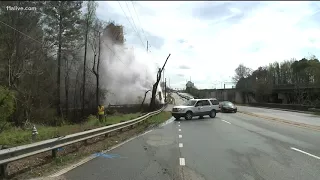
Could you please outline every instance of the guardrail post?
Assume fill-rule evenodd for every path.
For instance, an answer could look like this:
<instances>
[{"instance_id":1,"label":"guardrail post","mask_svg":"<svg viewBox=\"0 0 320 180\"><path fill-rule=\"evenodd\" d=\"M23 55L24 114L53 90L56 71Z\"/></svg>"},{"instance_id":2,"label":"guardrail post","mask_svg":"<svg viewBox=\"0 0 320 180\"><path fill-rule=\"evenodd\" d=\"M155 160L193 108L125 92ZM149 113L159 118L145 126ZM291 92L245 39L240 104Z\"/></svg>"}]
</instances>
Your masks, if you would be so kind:
<instances>
[{"instance_id":1,"label":"guardrail post","mask_svg":"<svg viewBox=\"0 0 320 180\"><path fill-rule=\"evenodd\" d=\"M3 164L1 165L0 166L0 178L4 178L8 176L7 168L7 164Z\"/></svg>"},{"instance_id":2,"label":"guardrail post","mask_svg":"<svg viewBox=\"0 0 320 180\"><path fill-rule=\"evenodd\" d=\"M52 158L56 158L57 156L57 149L53 149L52 152Z\"/></svg>"},{"instance_id":3,"label":"guardrail post","mask_svg":"<svg viewBox=\"0 0 320 180\"><path fill-rule=\"evenodd\" d=\"M84 144L86 147L89 143L88 142L88 140L84 140Z\"/></svg>"}]
</instances>

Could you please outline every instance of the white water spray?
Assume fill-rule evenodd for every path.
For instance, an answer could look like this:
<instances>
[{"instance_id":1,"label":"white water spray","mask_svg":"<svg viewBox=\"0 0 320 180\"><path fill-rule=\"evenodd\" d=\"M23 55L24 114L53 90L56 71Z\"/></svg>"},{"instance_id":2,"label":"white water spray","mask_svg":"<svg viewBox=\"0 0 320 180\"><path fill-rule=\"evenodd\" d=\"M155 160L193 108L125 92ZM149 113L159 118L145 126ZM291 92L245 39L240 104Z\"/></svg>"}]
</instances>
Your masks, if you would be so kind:
<instances>
[{"instance_id":1,"label":"white water spray","mask_svg":"<svg viewBox=\"0 0 320 180\"><path fill-rule=\"evenodd\" d=\"M150 100L152 92L152 87L156 80L156 75L158 68L155 63L149 63L153 61L147 53L143 54L140 53L138 58L134 53L133 50L121 45L112 45L110 40L104 39L104 42L102 46L103 50L101 56L100 77L101 87L108 90L105 100L104 104L137 104L141 103L145 93L147 90L151 90L146 97L145 103L150 103ZM160 91L162 95L161 103L164 103L163 92L159 84L157 92L157 99L159 100L158 92Z\"/></svg>"}]
</instances>

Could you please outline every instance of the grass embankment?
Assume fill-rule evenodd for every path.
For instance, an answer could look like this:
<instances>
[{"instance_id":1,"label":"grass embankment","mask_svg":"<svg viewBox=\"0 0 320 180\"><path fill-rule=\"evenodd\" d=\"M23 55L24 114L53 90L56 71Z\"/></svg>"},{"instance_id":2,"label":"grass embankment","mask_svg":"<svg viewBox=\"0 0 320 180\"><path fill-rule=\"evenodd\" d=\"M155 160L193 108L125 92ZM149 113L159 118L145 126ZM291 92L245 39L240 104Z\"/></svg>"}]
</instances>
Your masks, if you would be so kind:
<instances>
[{"instance_id":1,"label":"grass embankment","mask_svg":"<svg viewBox=\"0 0 320 180\"><path fill-rule=\"evenodd\" d=\"M36 125L38 132L37 136L36 141L39 141L53 138L79 132L108 125L114 124L124 120L124 121L133 119L139 117L142 113L135 113L131 114L120 114L111 116L107 116L105 121L101 122L94 116L88 116L87 121L81 124L72 124L54 127L50 126L46 126ZM0 145L16 146L31 143L32 133L32 129L24 130L22 128L14 127L7 127L0 135Z\"/></svg>"},{"instance_id":2,"label":"grass embankment","mask_svg":"<svg viewBox=\"0 0 320 180\"><path fill-rule=\"evenodd\" d=\"M150 117L147 121L148 124L152 124L157 125L162 123L169 119L172 115L171 116L171 112L164 111L162 112L157 115Z\"/></svg>"},{"instance_id":3,"label":"grass embankment","mask_svg":"<svg viewBox=\"0 0 320 180\"><path fill-rule=\"evenodd\" d=\"M171 113L163 111L157 115L151 117L144 123L134 128L120 133L118 132L107 138L101 136L100 139L93 139L93 142L86 146L80 145L81 146L74 145L70 145L69 149L70 153L58 154L57 158L46 163L41 165L41 159L45 159L42 157L37 158L40 162L32 164L28 164L33 161L27 159L22 162L15 162L10 165L9 174L16 174L13 179L25 179L38 177L42 177L50 175L64 168L69 166L71 164L75 163L83 158L88 156L96 152L100 152L109 148L138 134L140 134L150 127L150 125L159 125L167 120L171 117ZM18 172L23 170L23 168L25 173L19 174ZM65 147L65 151L69 148ZM76 146L72 148L71 146Z\"/></svg>"},{"instance_id":4,"label":"grass embankment","mask_svg":"<svg viewBox=\"0 0 320 180\"><path fill-rule=\"evenodd\" d=\"M314 115L320 116L320 112L313 112Z\"/></svg>"}]
</instances>

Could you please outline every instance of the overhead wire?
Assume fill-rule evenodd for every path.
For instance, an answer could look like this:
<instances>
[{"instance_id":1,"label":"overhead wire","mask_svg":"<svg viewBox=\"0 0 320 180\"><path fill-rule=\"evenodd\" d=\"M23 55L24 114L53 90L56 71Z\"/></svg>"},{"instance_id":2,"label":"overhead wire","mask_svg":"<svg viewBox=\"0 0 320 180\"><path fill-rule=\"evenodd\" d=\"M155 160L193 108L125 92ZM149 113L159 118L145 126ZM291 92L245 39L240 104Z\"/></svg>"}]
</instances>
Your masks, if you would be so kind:
<instances>
[{"instance_id":1,"label":"overhead wire","mask_svg":"<svg viewBox=\"0 0 320 180\"><path fill-rule=\"evenodd\" d=\"M132 14L127 2L125 2L128 10L131 18L134 26L137 32L139 32L139 31L136 25ZM140 40L142 41L140 33L138 33Z\"/></svg>"},{"instance_id":2,"label":"overhead wire","mask_svg":"<svg viewBox=\"0 0 320 180\"><path fill-rule=\"evenodd\" d=\"M42 45L45 43L39 41L34 38L33 38L30 36L22 32L6 23L0 20L0 24L1 23L7 26L8 27L9 27L14 30L25 36L38 43ZM116 56L120 62L121 61L125 66L126 64L118 57L117 53L116 53L106 44L105 44L108 49L115 55L116 55ZM51 44L52 45L48 47L50 47L55 43ZM55 56L54 54L52 57ZM50 55L49 57L51 57Z\"/></svg>"},{"instance_id":3,"label":"overhead wire","mask_svg":"<svg viewBox=\"0 0 320 180\"><path fill-rule=\"evenodd\" d=\"M22 32L15 28L4 22L0 20L0 24L1 23L7 26L8 27L9 27L14 30L25 36L34 41L40 43L38 44L44 45L44 43L39 41L34 38L33 38L30 36ZM49 46L47 47L51 47L54 43L53 43Z\"/></svg>"},{"instance_id":4,"label":"overhead wire","mask_svg":"<svg viewBox=\"0 0 320 180\"><path fill-rule=\"evenodd\" d=\"M138 15L135 8L133 1L131 1L133 8L138 20L138 24L139 23L143 34L146 40L147 42L148 40L142 27L142 25Z\"/></svg>"},{"instance_id":5,"label":"overhead wire","mask_svg":"<svg viewBox=\"0 0 320 180\"><path fill-rule=\"evenodd\" d=\"M128 21L132 27L135 32L137 33L140 40L144 48L144 46L145 46L140 36L138 31L134 28L134 26L131 22L127 15L122 7L120 2L118 1L117 1L125 16Z\"/></svg>"}]
</instances>

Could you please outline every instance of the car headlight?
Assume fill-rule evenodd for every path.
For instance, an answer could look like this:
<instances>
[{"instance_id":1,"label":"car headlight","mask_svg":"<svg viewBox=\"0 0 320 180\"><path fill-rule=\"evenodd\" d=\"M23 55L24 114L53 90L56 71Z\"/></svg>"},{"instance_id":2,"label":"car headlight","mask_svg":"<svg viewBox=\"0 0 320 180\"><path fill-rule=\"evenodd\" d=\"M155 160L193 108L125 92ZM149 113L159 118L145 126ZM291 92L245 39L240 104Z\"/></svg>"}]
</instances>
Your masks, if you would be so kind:
<instances>
[{"instance_id":1,"label":"car headlight","mask_svg":"<svg viewBox=\"0 0 320 180\"><path fill-rule=\"evenodd\" d=\"M181 108L177 108L177 111L183 111L183 109Z\"/></svg>"}]
</instances>

